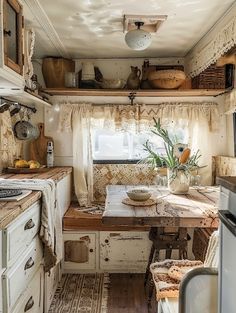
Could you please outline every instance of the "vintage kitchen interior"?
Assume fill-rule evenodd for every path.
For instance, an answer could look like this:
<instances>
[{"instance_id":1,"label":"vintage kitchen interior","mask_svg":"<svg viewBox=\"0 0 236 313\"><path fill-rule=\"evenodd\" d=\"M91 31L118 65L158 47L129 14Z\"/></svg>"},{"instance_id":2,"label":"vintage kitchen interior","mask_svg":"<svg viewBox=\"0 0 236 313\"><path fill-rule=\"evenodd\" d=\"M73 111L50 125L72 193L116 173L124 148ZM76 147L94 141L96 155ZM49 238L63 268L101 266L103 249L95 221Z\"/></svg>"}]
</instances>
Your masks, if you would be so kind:
<instances>
[{"instance_id":1,"label":"vintage kitchen interior","mask_svg":"<svg viewBox=\"0 0 236 313\"><path fill-rule=\"evenodd\" d=\"M236 1L228 0L153 0L149 1L77 0L0 0L0 281L0 313L226 313L235 313L236 261L236 74Z\"/></svg>"}]
</instances>

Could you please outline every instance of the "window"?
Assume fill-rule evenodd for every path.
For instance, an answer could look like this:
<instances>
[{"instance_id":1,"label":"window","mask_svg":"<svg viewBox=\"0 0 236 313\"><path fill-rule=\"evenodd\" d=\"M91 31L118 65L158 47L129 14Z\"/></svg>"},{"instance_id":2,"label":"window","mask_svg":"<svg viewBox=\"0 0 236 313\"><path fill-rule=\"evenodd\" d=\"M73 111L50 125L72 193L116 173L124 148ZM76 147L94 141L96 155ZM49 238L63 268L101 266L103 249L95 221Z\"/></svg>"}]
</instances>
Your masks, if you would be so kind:
<instances>
[{"instance_id":1,"label":"window","mask_svg":"<svg viewBox=\"0 0 236 313\"><path fill-rule=\"evenodd\" d=\"M156 135L151 130L142 131L141 133L137 134L127 131L116 131L108 129L94 128L92 132L93 160L139 160L146 157L148 153L144 150L144 146L142 146L146 143L147 139L154 150L161 154L165 154L164 144L161 138ZM176 127L172 122L168 127L169 132L172 136L172 140L177 143L177 142L186 143L188 142L188 132L187 127Z\"/></svg>"}]
</instances>

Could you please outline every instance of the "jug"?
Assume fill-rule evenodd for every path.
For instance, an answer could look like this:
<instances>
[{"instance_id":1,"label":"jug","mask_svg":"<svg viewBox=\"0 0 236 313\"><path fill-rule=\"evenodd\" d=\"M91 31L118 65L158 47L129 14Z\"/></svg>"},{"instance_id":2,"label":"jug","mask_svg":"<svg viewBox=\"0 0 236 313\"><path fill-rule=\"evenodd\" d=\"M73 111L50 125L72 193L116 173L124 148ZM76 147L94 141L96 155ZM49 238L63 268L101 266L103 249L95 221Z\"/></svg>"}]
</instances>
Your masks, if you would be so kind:
<instances>
[{"instance_id":1,"label":"jug","mask_svg":"<svg viewBox=\"0 0 236 313\"><path fill-rule=\"evenodd\" d=\"M94 65L92 62L83 62L82 65L82 80L85 81L91 80L95 80L95 76Z\"/></svg>"},{"instance_id":2,"label":"jug","mask_svg":"<svg viewBox=\"0 0 236 313\"><path fill-rule=\"evenodd\" d=\"M140 85L140 82L141 70L136 66L137 67L131 66L131 72L129 76L128 75L127 84L127 88L130 89L139 89Z\"/></svg>"}]
</instances>

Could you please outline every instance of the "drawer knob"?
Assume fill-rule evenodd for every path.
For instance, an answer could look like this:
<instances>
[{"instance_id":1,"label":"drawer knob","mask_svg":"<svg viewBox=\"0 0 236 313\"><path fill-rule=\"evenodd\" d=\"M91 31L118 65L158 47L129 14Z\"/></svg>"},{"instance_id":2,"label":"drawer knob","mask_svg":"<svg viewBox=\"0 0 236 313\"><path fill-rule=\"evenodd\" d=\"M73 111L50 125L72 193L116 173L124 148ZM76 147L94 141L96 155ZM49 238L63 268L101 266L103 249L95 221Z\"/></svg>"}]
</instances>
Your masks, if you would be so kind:
<instances>
[{"instance_id":1,"label":"drawer knob","mask_svg":"<svg viewBox=\"0 0 236 313\"><path fill-rule=\"evenodd\" d=\"M105 243L109 243L109 240L107 239L105 239Z\"/></svg>"},{"instance_id":2,"label":"drawer knob","mask_svg":"<svg viewBox=\"0 0 236 313\"><path fill-rule=\"evenodd\" d=\"M25 265L24 270L30 269L32 266L33 268L34 262L32 258L31 256L28 261L27 261Z\"/></svg>"},{"instance_id":3,"label":"drawer knob","mask_svg":"<svg viewBox=\"0 0 236 313\"><path fill-rule=\"evenodd\" d=\"M34 305L34 301L32 295L29 300L27 302L25 306L24 311L25 312L29 311Z\"/></svg>"},{"instance_id":4,"label":"drawer knob","mask_svg":"<svg viewBox=\"0 0 236 313\"><path fill-rule=\"evenodd\" d=\"M92 249L88 250L92 253L94 250Z\"/></svg>"},{"instance_id":5,"label":"drawer knob","mask_svg":"<svg viewBox=\"0 0 236 313\"><path fill-rule=\"evenodd\" d=\"M109 260L109 258L105 258L105 261L108 262Z\"/></svg>"},{"instance_id":6,"label":"drawer knob","mask_svg":"<svg viewBox=\"0 0 236 313\"><path fill-rule=\"evenodd\" d=\"M25 225L24 230L32 229L35 225L35 224L31 218Z\"/></svg>"}]
</instances>

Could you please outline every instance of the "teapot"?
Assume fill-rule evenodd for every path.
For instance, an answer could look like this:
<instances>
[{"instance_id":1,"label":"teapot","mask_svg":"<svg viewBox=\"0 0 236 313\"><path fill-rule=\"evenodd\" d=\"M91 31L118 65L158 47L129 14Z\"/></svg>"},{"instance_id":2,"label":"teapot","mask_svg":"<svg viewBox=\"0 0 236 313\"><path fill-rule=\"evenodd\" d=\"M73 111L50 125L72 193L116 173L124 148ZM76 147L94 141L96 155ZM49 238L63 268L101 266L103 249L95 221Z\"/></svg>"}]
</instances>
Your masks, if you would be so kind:
<instances>
[{"instance_id":1,"label":"teapot","mask_svg":"<svg viewBox=\"0 0 236 313\"><path fill-rule=\"evenodd\" d=\"M141 71L137 66L131 66L131 72L129 76L128 75L127 84L127 88L130 89L139 89L140 85L140 81Z\"/></svg>"}]
</instances>

